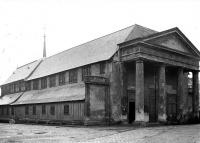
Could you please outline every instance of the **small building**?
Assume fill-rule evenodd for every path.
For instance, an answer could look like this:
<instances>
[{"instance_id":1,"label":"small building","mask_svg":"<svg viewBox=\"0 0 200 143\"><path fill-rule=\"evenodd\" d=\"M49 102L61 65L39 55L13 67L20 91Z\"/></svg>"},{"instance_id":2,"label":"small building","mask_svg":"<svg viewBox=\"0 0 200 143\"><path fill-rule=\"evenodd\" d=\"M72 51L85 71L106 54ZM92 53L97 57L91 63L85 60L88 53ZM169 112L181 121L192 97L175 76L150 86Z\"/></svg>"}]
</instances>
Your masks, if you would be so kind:
<instances>
[{"instance_id":1,"label":"small building","mask_svg":"<svg viewBox=\"0 0 200 143\"><path fill-rule=\"evenodd\" d=\"M26 119L30 121L32 120L39 121L46 120L50 122L72 123L97 124L111 124L121 122L131 123L134 122L148 122L165 121L168 115L186 115L191 113L199 116L199 80L198 76L199 68L200 53L197 49L183 33L178 28L174 28L160 32L155 31L135 24L129 27L99 38L67 50L49 57L41 59L17 68L4 84L1 85L2 95L0 99L0 119L4 120L9 119L14 119L18 121ZM188 89L188 72L192 73L192 93Z\"/></svg>"}]
</instances>

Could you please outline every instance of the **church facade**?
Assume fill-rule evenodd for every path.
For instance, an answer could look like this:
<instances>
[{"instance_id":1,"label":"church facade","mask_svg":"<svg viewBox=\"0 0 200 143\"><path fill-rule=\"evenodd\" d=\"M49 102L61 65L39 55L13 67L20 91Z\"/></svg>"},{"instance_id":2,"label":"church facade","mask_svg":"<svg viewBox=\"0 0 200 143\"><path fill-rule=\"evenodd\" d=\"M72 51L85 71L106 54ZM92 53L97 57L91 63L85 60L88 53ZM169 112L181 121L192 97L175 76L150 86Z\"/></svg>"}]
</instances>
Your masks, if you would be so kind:
<instances>
[{"instance_id":1,"label":"church facade","mask_svg":"<svg viewBox=\"0 0 200 143\"><path fill-rule=\"evenodd\" d=\"M0 120L8 120L13 119L16 121L39 122L49 122L91 124L110 124L120 122L125 122L129 123L138 122L147 122L166 121L167 115L183 115L194 114L199 116L199 76L198 78L200 53L194 45L189 40L178 28L174 28L160 32L155 31L138 25L134 25L83 44L46 58L41 59L17 68L4 84L1 85L0 112ZM188 75L192 74L192 93L189 94L188 87Z\"/></svg>"}]
</instances>

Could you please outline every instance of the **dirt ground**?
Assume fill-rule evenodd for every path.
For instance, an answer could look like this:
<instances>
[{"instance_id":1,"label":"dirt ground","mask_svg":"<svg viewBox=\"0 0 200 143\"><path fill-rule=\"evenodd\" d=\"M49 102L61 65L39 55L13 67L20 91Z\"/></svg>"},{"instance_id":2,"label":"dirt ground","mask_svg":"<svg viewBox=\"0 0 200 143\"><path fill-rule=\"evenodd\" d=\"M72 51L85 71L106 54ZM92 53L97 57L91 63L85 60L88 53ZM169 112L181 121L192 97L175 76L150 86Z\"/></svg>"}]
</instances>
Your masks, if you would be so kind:
<instances>
[{"instance_id":1,"label":"dirt ground","mask_svg":"<svg viewBox=\"0 0 200 143\"><path fill-rule=\"evenodd\" d=\"M163 126L155 127L147 127L125 126L92 126L88 127L82 126L52 126L42 125L20 124L16 124L0 123L0 143L12 143L10 142L18 143L36 143L40 142L45 143L51 143L55 142L57 143L61 142L65 143L72 142L85 142L106 143L104 142L111 143L130 143L188 143L200 143L200 124L196 125Z\"/></svg>"}]
</instances>

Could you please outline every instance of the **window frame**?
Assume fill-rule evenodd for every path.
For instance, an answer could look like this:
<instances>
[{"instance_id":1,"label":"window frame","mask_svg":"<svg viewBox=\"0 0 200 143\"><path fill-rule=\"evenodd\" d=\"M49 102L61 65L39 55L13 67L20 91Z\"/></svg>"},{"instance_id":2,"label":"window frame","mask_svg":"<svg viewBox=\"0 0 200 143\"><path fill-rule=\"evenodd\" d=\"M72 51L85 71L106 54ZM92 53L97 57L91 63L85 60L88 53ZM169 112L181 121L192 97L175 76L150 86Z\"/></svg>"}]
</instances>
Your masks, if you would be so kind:
<instances>
[{"instance_id":1,"label":"window frame","mask_svg":"<svg viewBox=\"0 0 200 143\"><path fill-rule=\"evenodd\" d=\"M42 115L45 115L46 113L46 105L42 105Z\"/></svg>"},{"instance_id":2,"label":"window frame","mask_svg":"<svg viewBox=\"0 0 200 143\"><path fill-rule=\"evenodd\" d=\"M25 84L25 90L27 91L31 91L31 81L27 81Z\"/></svg>"},{"instance_id":3,"label":"window frame","mask_svg":"<svg viewBox=\"0 0 200 143\"><path fill-rule=\"evenodd\" d=\"M60 74L59 72L59 83L60 87L61 85L65 85L65 81L66 73L65 72L61 72Z\"/></svg>"},{"instance_id":4,"label":"window frame","mask_svg":"<svg viewBox=\"0 0 200 143\"><path fill-rule=\"evenodd\" d=\"M33 82L33 90L38 90L39 88L39 80L37 79L36 78Z\"/></svg>"},{"instance_id":5,"label":"window frame","mask_svg":"<svg viewBox=\"0 0 200 143\"><path fill-rule=\"evenodd\" d=\"M33 106L33 110L32 115L36 115L36 106Z\"/></svg>"},{"instance_id":6,"label":"window frame","mask_svg":"<svg viewBox=\"0 0 200 143\"><path fill-rule=\"evenodd\" d=\"M25 115L29 115L29 106L25 106Z\"/></svg>"},{"instance_id":7,"label":"window frame","mask_svg":"<svg viewBox=\"0 0 200 143\"><path fill-rule=\"evenodd\" d=\"M49 87L55 87L56 85L56 75L53 75L49 76Z\"/></svg>"},{"instance_id":8,"label":"window frame","mask_svg":"<svg viewBox=\"0 0 200 143\"><path fill-rule=\"evenodd\" d=\"M14 107L12 105L11 110L11 115L15 115L14 112Z\"/></svg>"},{"instance_id":9,"label":"window frame","mask_svg":"<svg viewBox=\"0 0 200 143\"><path fill-rule=\"evenodd\" d=\"M106 62L104 61L102 62L100 62L100 75L105 74L106 70Z\"/></svg>"},{"instance_id":10,"label":"window frame","mask_svg":"<svg viewBox=\"0 0 200 143\"><path fill-rule=\"evenodd\" d=\"M6 107L6 115L9 115L9 107Z\"/></svg>"},{"instance_id":11,"label":"window frame","mask_svg":"<svg viewBox=\"0 0 200 143\"><path fill-rule=\"evenodd\" d=\"M47 77L43 77L42 79L41 77L41 89L43 89L47 88Z\"/></svg>"},{"instance_id":12,"label":"window frame","mask_svg":"<svg viewBox=\"0 0 200 143\"><path fill-rule=\"evenodd\" d=\"M82 81L84 81L86 75L87 76L91 75L91 65L85 65L87 66L83 66L82 69Z\"/></svg>"},{"instance_id":13,"label":"window frame","mask_svg":"<svg viewBox=\"0 0 200 143\"><path fill-rule=\"evenodd\" d=\"M4 107L2 107L2 115L4 115Z\"/></svg>"},{"instance_id":14,"label":"window frame","mask_svg":"<svg viewBox=\"0 0 200 143\"><path fill-rule=\"evenodd\" d=\"M74 70L70 70L69 73L69 83L77 83L78 79L78 70L76 69L72 69Z\"/></svg>"},{"instance_id":15,"label":"window frame","mask_svg":"<svg viewBox=\"0 0 200 143\"><path fill-rule=\"evenodd\" d=\"M63 111L64 115L69 115L70 114L69 109L69 105L64 105L64 111L63 109L64 113Z\"/></svg>"},{"instance_id":16,"label":"window frame","mask_svg":"<svg viewBox=\"0 0 200 143\"><path fill-rule=\"evenodd\" d=\"M50 108L50 115L55 115L55 105L51 105Z\"/></svg>"}]
</instances>

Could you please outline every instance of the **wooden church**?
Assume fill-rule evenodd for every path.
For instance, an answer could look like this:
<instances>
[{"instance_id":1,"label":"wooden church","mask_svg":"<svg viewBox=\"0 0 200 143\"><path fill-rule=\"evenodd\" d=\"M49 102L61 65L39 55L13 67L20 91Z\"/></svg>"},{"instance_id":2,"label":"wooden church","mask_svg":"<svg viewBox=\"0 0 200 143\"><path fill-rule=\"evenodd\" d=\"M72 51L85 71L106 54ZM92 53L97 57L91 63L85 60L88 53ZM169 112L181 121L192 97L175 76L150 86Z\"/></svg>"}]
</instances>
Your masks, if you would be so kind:
<instances>
[{"instance_id":1,"label":"wooden church","mask_svg":"<svg viewBox=\"0 0 200 143\"><path fill-rule=\"evenodd\" d=\"M200 52L197 49L190 41L178 28L174 28L160 32L155 31L136 24L126 28L64 51L49 57L34 61L23 66L17 68L13 73L1 86L0 111L0 120L8 120L12 119L16 121L40 122L44 121L49 122L69 123L96 124L112 124L120 122L128 123L141 122L149 122L166 121L167 115L181 115L194 114L199 116L199 86L198 88L199 79L198 75L199 69ZM188 86L188 76L189 72L192 76L192 93L189 95ZM44 56L46 55L44 49Z\"/></svg>"}]
</instances>

